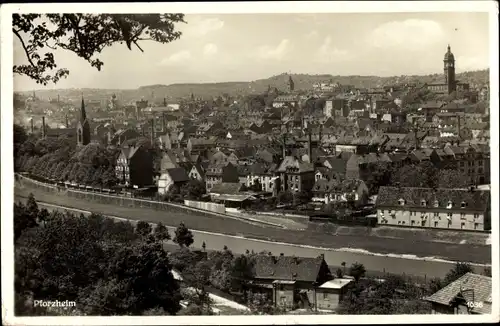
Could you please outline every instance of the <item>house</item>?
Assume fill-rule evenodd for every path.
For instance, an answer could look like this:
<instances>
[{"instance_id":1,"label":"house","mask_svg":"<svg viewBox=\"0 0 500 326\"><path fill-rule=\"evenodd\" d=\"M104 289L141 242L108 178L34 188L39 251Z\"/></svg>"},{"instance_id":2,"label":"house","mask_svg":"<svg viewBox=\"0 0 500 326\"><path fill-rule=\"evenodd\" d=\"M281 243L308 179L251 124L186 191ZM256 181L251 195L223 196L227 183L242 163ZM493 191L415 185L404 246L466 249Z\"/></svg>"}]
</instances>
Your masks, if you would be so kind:
<instances>
[{"instance_id":1,"label":"house","mask_svg":"<svg viewBox=\"0 0 500 326\"><path fill-rule=\"evenodd\" d=\"M276 184L275 180L278 178L275 174L275 170L278 165L274 164L255 163L249 167L249 174L247 175L247 179L246 186L250 187L257 183L261 186L261 190L267 192L272 192L276 189Z\"/></svg>"},{"instance_id":2,"label":"house","mask_svg":"<svg viewBox=\"0 0 500 326\"><path fill-rule=\"evenodd\" d=\"M376 204L377 210L378 224L386 225L429 228L484 231L491 229L490 210L490 192L486 190L466 189L439 189L408 187L380 187Z\"/></svg>"},{"instance_id":3,"label":"house","mask_svg":"<svg viewBox=\"0 0 500 326\"><path fill-rule=\"evenodd\" d=\"M164 149L169 149L178 148L180 147L180 143L179 134L176 132L166 132L165 134L160 136L157 138L161 148Z\"/></svg>"},{"instance_id":4,"label":"house","mask_svg":"<svg viewBox=\"0 0 500 326\"><path fill-rule=\"evenodd\" d=\"M137 140L128 140L123 146L117 160L115 169L116 175L120 183L126 186L141 187L153 185L153 158L149 149L145 143Z\"/></svg>"},{"instance_id":5,"label":"house","mask_svg":"<svg viewBox=\"0 0 500 326\"><path fill-rule=\"evenodd\" d=\"M161 195L166 194L174 186L180 187L184 184L188 182L190 179L186 172L185 168L180 167L176 168L172 168L164 170L160 172L160 176L158 182L158 193Z\"/></svg>"},{"instance_id":6,"label":"house","mask_svg":"<svg viewBox=\"0 0 500 326\"><path fill-rule=\"evenodd\" d=\"M190 171L189 170L188 176L192 179L197 180L201 182L205 182L205 173L203 168L201 164L197 163L195 164L193 164Z\"/></svg>"},{"instance_id":7,"label":"house","mask_svg":"<svg viewBox=\"0 0 500 326\"><path fill-rule=\"evenodd\" d=\"M283 160L276 171L280 179L279 183L281 191L307 191L311 190L314 184L314 163L305 162L294 156L285 156Z\"/></svg>"},{"instance_id":8,"label":"house","mask_svg":"<svg viewBox=\"0 0 500 326\"><path fill-rule=\"evenodd\" d=\"M469 272L440 290L424 299L432 304L432 314L492 314L492 279L489 277Z\"/></svg>"},{"instance_id":9,"label":"house","mask_svg":"<svg viewBox=\"0 0 500 326\"><path fill-rule=\"evenodd\" d=\"M326 204L337 202L347 202L351 201L357 205L363 205L367 204L369 191L365 183L361 180L345 180L341 181L334 179L329 180L319 179L316 182L312 190L313 196L312 200L318 202L322 202Z\"/></svg>"},{"instance_id":10,"label":"house","mask_svg":"<svg viewBox=\"0 0 500 326\"><path fill-rule=\"evenodd\" d=\"M327 283L334 279L323 255L313 258L306 257L286 256L282 254L275 256L259 254L252 258L252 280L249 284L253 291L268 293L272 295L274 305L289 310L298 307L307 308L324 307L332 309L338 304L344 293L344 285L340 285L334 286L333 283Z\"/></svg>"},{"instance_id":11,"label":"house","mask_svg":"<svg viewBox=\"0 0 500 326\"><path fill-rule=\"evenodd\" d=\"M237 166L229 162L228 163L210 164L207 168L205 172L205 176L206 186L207 193L211 192L211 189L217 184L230 182L239 183L239 178Z\"/></svg>"},{"instance_id":12,"label":"house","mask_svg":"<svg viewBox=\"0 0 500 326\"><path fill-rule=\"evenodd\" d=\"M199 154L209 149L217 148L216 147L216 143L217 145L216 139L215 137L211 137L209 138L189 138L188 142L187 143L187 147L188 151L192 154Z\"/></svg>"},{"instance_id":13,"label":"house","mask_svg":"<svg viewBox=\"0 0 500 326\"><path fill-rule=\"evenodd\" d=\"M371 166L372 166L378 163L387 164L391 164L391 160L387 153L368 153L370 154L362 155L354 154L350 156L350 157L346 164L346 178L351 179L357 179L366 180L370 173Z\"/></svg>"}]
</instances>

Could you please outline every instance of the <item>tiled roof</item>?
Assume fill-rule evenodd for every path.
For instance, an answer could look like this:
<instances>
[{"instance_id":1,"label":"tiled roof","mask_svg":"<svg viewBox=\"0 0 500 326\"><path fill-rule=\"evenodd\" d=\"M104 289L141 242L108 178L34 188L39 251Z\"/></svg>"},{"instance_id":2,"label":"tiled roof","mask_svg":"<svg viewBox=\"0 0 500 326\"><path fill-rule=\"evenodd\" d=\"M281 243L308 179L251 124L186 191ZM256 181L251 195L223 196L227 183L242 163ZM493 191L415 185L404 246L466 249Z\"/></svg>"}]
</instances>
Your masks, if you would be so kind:
<instances>
[{"instance_id":1,"label":"tiled roof","mask_svg":"<svg viewBox=\"0 0 500 326\"><path fill-rule=\"evenodd\" d=\"M290 280L310 282L314 282L317 280L320 269L324 261L323 257L312 258L285 256L276 256L258 255L253 258L254 262L253 269L255 278L261 279L284 280Z\"/></svg>"},{"instance_id":2,"label":"tiled roof","mask_svg":"<svg viewBox=\"0 0 500 326\"><path fill-rule=\"evenodd\" d=\"M344 174L346 173L347 163L348 159L346 159L339 157L327 157L325 161L331 166L331 170L338 173Z\"/></svg>"},{"instance_id":3,"label":"tiled roof","mask_svg":"<svg viewBox=\"0 0 500 326\"><path fill-rule=\"evenodd\" d=\"M297 169L298 173L313 172L314 170L314 164L312 163L304 162L297 158L293 156L286 156L282 162L281 163L277 171L280 172L284 172L289 168L293 168Z\"/></svg>"},{"instance_id":4,"label":"tiled roof","mask_svg":"<svg viewBox=\"0 0 500 326\"><path fill-rule=\"evenodd\" d=\"M482 307L473 308L472 312L483 314L491 314L492 278L490 277L472 273L467 273L458 279L425 299L426 300L431 302L449 306L456 297L460 295L467 300L470 295L471 297L469 301L473 301L477 303L483 303ZM473 300L472 297L472 292L473 294Z\"/></svg>"},{"instance_id":5,"label":"tiled roof","mask_svg":"<svg viewBox=\"0 0 500 326\"><path fill-rule=\"evenodd\" d=\"M338 192L345 193L357 190L359 186L362 181L360 180L347 179L342 181L339 181L335 179L329 180L320 179L316 181L312 190L312 191L317 192L331 193Z\"/></svg>"},{"instance_id":6,"label":"tiled roof","mask_svg":"<svg viewBox=\"0 0 500 326\"><path fill-rule=\"evenodd\" d=\"M215 184L210 191L212 193L223 194L232 195L240 193L241 185L239 182L231 183L233 182L222 182L224 183Z\"/></svg>"},{"instance_id":7,"label":"tiled roof","mask_svg":"<svg viewBox=\"0 0 500 326\"><path fill-rule=\"evenodd\" d=\"M170 176L174 182L182 182L189 181L189 178L184 168L180 167L181 168L177 168L167 169L166 171Z\"/></svg>"},{"instance_id":8,"label":"tiled roof","mask_svg":"<svg viewBox=\"0 0 500 326\"><path fill-rule=\"evenodd\" d=\"M407 187L380 187L377 199L377 206L384 207L394 207L401 206L398 200L403 199L405 208L447 208L450 201L452 204L452 208L461 210L462 202L466 203L465 204L464 210L471 211L485 211L490 203L490 192L486 190L475 190L471 191L467 189L451 189L439 188L435 190L429 188ZM423 206L422 200L425 200L425 206ZM438 206L434 207L437 201Z\"/></svg>"}]
</instances>

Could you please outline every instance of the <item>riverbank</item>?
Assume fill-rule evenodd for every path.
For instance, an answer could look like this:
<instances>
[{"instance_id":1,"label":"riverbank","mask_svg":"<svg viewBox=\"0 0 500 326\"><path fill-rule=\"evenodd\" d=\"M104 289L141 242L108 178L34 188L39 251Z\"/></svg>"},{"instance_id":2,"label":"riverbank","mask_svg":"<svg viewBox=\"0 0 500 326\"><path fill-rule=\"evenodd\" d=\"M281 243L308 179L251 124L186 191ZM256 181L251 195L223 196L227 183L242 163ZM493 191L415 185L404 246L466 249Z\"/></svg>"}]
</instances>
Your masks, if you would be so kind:
<instances>
[{"instance_id":1,"label":"riverbank","mask_svg":"<svg viewBox=\"0 0 500 326\"><path fill-rule=\"evenodd\" d=\"M154 223L161 222L167 225L175 226L183 222L190 228L203 232L214 232L244 238L251 238L255 241L263 240L294 245L310 246L327 250L338 250L349 251L357 255L384 255L412 257L416 259L440 259L448 261L465 261L482 264L491 264L491 246L470 244L466 246L458 243L451 244L420 241L409 238L397 239L372 237L364 235L338 235L334 236L313 230L306 230L302 231L277 229L244 223L244 222L211 215L196 215L179 212L157 211L153 209L124 207L94 203L45 192L38 189L25 188L15 188L15 195L19 200L32 192L39 201L62 206L69 206L78 209L135 220L143 220Z\"/></svg>"}]
</instances>

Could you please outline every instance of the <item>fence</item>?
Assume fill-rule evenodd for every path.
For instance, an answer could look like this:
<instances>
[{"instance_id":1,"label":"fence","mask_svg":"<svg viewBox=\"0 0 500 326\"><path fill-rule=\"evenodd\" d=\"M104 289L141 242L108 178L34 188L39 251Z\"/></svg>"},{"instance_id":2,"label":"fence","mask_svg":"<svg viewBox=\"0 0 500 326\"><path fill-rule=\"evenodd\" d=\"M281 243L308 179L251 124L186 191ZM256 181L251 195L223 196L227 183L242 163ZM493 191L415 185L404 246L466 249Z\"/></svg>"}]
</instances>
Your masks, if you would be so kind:
<instances>
[{"instance_id":1,"label":"fence","mask_svg":"<svg viewBox=\"0 0 500 326\"><path fill-rule=\"evenodd\" d=\"M195 208L214 212L223 214L226 212L226 208L224 204L220 204L208 202L195 201L189 200L184 200L184 205Z\"/></svg>"},{"instance_id":2,"label":"fence","mask_svg":"<svg viewBox=\"0 0 500 326\"><path fill-rule=\"evenodd\" d=\"M207 215L219 215L226 216L225 209L217 208L217 210L209 210L199 207L185 206L181 204L134 198L116 195L111 195L105 194L95 191L89 191L70 189L63 186L52 185L31 179L31 178L21 175L16 175L16 180L22 185L28 185L33 188L41 190L45 192L54 193L72 198L79 199L96 203L110 205L114 205L123 207L138 208L148 208L158 210L173 212L195 213ZM216 205L213 203L206 203L211 204Z\"/></svg>"}]
</instances>

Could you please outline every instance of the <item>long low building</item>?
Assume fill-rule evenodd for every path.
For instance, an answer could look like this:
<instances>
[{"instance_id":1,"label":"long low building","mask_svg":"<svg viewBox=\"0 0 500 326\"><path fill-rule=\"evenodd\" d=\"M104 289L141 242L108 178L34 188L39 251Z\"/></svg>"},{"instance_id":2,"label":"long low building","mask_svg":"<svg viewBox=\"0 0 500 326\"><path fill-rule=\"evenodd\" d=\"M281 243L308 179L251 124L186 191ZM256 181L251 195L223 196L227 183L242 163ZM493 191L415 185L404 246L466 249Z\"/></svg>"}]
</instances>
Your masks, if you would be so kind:
<instances>
[{"instance_id":1,"label":"long low building","mask_svg":"<svg viewBox=\"0 0 500 326\"><path fill-rule=\"evenodd\" d=\"M491 229L491 220L490 213L491 207L489 190L479 190L474 188L466 189L440 189L405 187L381 187L378 194L376 203L378 220L379 225L386 225L429 228L486 231Z\"/></svg>"}]
</instances>

